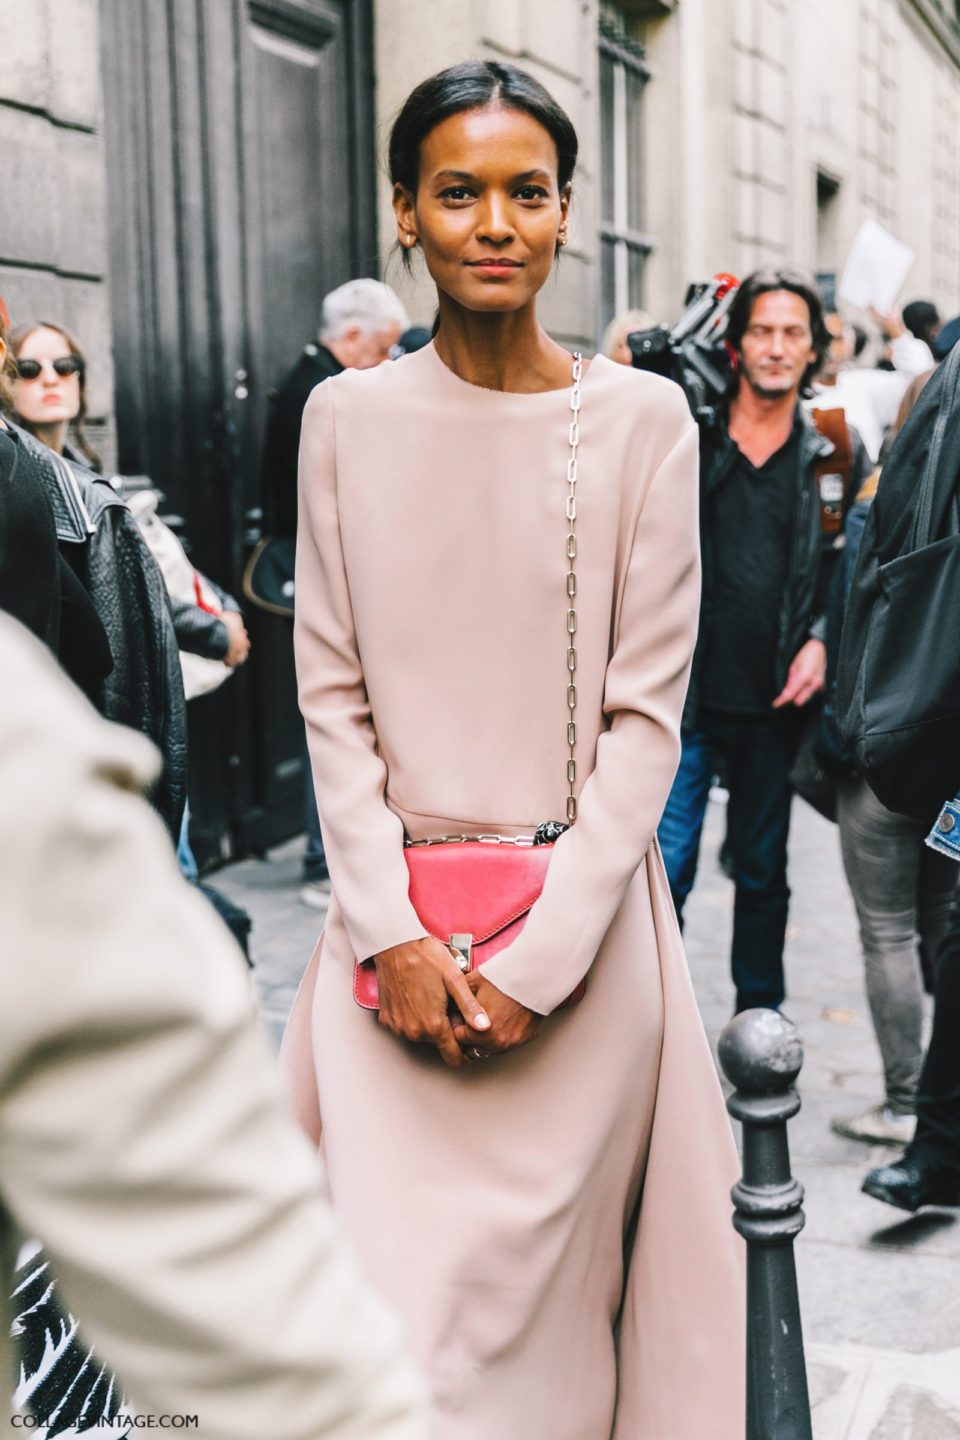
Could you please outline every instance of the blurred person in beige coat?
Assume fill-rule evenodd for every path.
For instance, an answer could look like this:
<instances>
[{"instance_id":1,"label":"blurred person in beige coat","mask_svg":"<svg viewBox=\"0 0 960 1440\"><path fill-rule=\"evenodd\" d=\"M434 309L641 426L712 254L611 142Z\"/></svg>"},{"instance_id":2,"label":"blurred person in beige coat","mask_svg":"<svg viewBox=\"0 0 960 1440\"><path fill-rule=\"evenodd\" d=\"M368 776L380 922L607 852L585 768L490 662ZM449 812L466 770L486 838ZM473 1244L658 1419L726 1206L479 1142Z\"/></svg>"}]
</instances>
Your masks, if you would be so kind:
<instances>
[{"instance_id":1,"label":"blurred person in beige coat","mask_svg":"<svg viewBox=\"0 0 960 1440\"><path fill-rule=\"evenodd\" d=\"M8 1275L25 1236L41 1240L63 1293L102 1363L116 1368L140 1415L199 1417L191 1432L209 1440L427 1440L421 1384L400 1355L397 1330L362 1281L332 1219L317 1161L288 1120L266 1045L257 1028L244 966L212 911L179 876L166 834L140 793L158 772L158 755L143 737L101 721L25 628L0 613L0 976L0 1257ZM9 1313L0 1314L0 1356L9 1398L14 1382ZM23 1434L23 1417L12 1417L3 1433Z\"/></svg>"}]
</instances>

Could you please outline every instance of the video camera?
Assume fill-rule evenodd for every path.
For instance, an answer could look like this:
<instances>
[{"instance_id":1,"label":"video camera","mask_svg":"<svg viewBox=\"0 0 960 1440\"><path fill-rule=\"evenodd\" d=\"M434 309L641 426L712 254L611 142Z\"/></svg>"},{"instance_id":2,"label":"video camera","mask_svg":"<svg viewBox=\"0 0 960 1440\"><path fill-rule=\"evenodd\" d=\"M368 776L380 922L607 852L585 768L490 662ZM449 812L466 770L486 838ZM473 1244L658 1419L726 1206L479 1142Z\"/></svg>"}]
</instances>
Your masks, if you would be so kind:
<instances>
[{"instance_id":1,"label":"video camera","mask_svg":"<svg viewBox=\"0 0 960 1440\"><path fill-rule=\"evenodd\" d=\"M686 297L684 311L673 330L664 325L628 334L627 341L634 367L664 376L677 382L683 389L695 419L701 424L712 426L717 420L719 408L728 390L732 369L731 357L723 342L728 311L740 282L730 274L720 273L710 280L691 285Z\"/></svg>"}]
</instances>

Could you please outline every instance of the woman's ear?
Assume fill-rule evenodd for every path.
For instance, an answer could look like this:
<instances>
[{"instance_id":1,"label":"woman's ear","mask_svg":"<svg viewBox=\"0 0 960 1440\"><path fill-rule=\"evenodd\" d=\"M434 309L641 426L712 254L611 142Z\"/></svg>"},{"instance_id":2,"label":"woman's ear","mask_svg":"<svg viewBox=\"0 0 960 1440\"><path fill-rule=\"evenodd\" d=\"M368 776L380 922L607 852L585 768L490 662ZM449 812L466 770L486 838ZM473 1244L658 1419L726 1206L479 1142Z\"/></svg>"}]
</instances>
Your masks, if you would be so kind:
<instances>
[{"instance_id":1,"label":"woman's ear","mask_svg":"<svg viewBox=\"0 0 960 1440\"><path fill-rule=\"evenodd\" d=\"M560 193L560 218L555 245L555 259L559 258L562 248L567 244L569 215L572 195L572 188L569 182Z\"/></svg>"},{"instance_id":2,"label":"woman's ear","mask_svg":"<svg viewBox=\"0 0 960 1440\"><path fill-rule=\"evenodd\" d=\"M414 197L406 187L396 183L394 187L392 201L397 224L398 241L407 251L416 245L418 238Z\"/></svg>"}]
</instances>

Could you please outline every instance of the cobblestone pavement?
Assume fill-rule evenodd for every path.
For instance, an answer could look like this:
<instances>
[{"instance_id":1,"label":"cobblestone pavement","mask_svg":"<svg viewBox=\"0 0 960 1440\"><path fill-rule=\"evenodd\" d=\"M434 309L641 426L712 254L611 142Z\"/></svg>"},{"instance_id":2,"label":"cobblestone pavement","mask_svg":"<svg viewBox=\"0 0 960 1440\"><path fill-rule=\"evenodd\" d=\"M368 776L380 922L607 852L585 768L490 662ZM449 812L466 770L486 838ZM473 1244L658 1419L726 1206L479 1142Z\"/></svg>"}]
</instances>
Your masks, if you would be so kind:
<instances>
[{"instance_id":1,"label":"cobblestone pavement","mask_svg":"<svg viewBox=\"0 0 960 1440\"><path fill-rule=\"evenodd\" d=\"M807 1055L799 1086L804 1106L789 1128L794 1171L806 1188L806 1227L796 1247L816 1440L960 1440L960 1212L934 1210L909 1218L858 1193L865 1169L890 1157L891 1150L841 1139L828 1129L831 1115L856 1112L881 1099L880 1069L865 1000L854 914L842 874L836 829L797 802L790 859L793 899L787 956L789 999L785 1009L801 1028ZM262 1012L276 1040L322 923L322 916L298 902L299 842L291 842L263 861L245 861L218 873L215 882L252 912L256 986ZM727 974L733 891L716 864L723 823L722 806L711 804L700 875L689 906L686 940L691 968L705 1023L714 1041L729 1017L733 995Z\"/></svg>"}]
</instances>

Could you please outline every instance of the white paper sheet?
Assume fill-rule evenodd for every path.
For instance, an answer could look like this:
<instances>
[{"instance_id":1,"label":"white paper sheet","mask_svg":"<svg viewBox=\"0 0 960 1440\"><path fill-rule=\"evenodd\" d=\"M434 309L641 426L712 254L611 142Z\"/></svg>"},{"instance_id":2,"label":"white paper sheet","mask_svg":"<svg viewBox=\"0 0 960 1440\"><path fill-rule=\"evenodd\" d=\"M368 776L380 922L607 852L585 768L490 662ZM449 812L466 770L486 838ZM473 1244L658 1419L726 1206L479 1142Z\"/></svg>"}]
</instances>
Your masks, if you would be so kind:
<instances>
[{"instance_id":1,"label":"white paper sheet","mask_svg":"<svg viewBox=\"0 0 960 1440\"><path fill-rule=\"evenodd\" d=\"M914 259L914 252L874 220L866 220L860 228L853 242L838 289L838 298L864 311L873 308L885 315L892 311Z\"/></svg>"}]
</instances>

